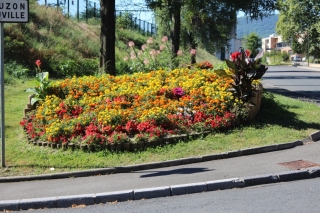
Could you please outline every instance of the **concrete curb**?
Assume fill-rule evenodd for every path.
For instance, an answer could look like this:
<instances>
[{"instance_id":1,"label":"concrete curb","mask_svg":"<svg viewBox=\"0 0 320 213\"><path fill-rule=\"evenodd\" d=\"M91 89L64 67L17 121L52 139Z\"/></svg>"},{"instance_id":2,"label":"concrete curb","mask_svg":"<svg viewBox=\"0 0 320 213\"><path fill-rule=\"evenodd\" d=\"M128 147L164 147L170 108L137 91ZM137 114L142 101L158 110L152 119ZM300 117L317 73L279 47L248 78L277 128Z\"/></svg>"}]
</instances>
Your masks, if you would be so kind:
<instances>
[{"instance_id":1,"label":"concrete curb","mask_svg":"<svg viewBox=\"0 0 320 213\"><path fill-rule=\"evenodd\" d=\"M30 176L26 176L4 177L0 177L0 183L11 182L30 181L39 180L54 179L58 179L74 177L84 177L96 175L102 175L120 173L128 173L133 171L137 171L151 169L175 166L196 163L229 158L237 157L262 153L276 151L293 148L299 146L304 145L304 141L310 141L316 142L316 140L320 139L320 131L311 134L308 138L291 142L252 148L237 150L223 153L186 158L161 162L156 162L143 164L124 166L109 168L104 168L88 170L71 172L66 172L62 173L41 175Z\"/></svg>"},{"instance_id":2,"label":"concrete curb","mask_svg":"<svg viewBox=\"0 0 320 213\"><path fill-rule=\"evenodd\" d=\"M129 190L92 194L77 195L41 198L16 200L0 201L0 211L14 211L45 208L68 208L77 205L92 205L111 202L120 202L132 200L136 200L156 198L182 195L196 193L200 193L208 191L213 191L253 186L272 183L292 181L304 179L320 177L320 166L309 170L288 171L277 174L270 174L262 175L240 178L226 179L211 181L178 185L167 186L151 188Z\"/></svg>"}]
</instances>

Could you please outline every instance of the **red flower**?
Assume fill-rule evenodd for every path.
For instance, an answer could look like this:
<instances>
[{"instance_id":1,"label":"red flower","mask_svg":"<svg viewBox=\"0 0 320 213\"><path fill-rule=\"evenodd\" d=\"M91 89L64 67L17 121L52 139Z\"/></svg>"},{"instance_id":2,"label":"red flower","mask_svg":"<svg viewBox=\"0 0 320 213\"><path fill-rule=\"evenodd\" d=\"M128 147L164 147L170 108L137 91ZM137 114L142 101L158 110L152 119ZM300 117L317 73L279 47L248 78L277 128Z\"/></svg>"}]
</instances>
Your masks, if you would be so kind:
<instances>
[{"instance_id":1,"label":"red flower","mask_svg":"<svg viewBox=\"0 0 320 213\"><path fill-rule=\"evenodd\" d=\"M245 50L246 56L249 57L250 57L251 52L249 51L251 50Z\"/></svg>"},{"instance_id":2,"label":"red flower","mask_svg":"<svg viewBox=\"0 0 320 213\"><path fill-rule=\"evenodd\" d=\"M235 61L239 59L241 55L241 53L239 52L235 52L231 54L231 57L232 61Z\"/></svg>"},{"instance_id":3,"label":"red flower","mask_svg":"<svg viewBox=\"0 0 320 213\"><path fill-rule=\"evenodd\" d=\"M38 60L36 60L35 64L36 64L39 69L41 65L41 62L39 58Z\"/></svg>"}]
</instances>

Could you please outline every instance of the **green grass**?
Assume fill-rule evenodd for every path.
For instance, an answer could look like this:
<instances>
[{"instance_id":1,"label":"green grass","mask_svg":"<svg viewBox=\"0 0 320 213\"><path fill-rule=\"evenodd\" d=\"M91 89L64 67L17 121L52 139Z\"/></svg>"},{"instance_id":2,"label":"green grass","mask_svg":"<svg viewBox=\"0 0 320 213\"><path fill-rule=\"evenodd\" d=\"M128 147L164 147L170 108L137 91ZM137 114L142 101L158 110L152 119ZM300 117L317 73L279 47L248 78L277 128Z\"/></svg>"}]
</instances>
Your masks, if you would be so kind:
<instances>
[{"instance_id":1,"label":"green grass","mask_svg":"<svg viewBox=\"0 0 320 213\"><path fill-rule=\"evenodd\" d=\"M27 98L29 94L24 92L26 88L34 86L30 81L23 82L20 80L13 85L7 85L5 89L5 126L6 164L7 168L0 169L0 176L10 176L31 175L58 172L60 172L129 165L170 160L195 156L218 153L246 148L294 141L298 139L302 139L306 137L310 134L320 129L320 123L318 119L320 112L320 108L314 104L264 92L261 108L256 118L252 121L234 129L219 133L210 135L206 137L187 142L180 142L176 144L162 147L152 148L145 151L133 153L112 153L108 151L104 151L93 153L67 150L66 151L36 146L28 143L19 124L23 116L23 110L27 102ZM53 171L49 170L52 167L56 169Z\"/></svg>"}]
</instances>

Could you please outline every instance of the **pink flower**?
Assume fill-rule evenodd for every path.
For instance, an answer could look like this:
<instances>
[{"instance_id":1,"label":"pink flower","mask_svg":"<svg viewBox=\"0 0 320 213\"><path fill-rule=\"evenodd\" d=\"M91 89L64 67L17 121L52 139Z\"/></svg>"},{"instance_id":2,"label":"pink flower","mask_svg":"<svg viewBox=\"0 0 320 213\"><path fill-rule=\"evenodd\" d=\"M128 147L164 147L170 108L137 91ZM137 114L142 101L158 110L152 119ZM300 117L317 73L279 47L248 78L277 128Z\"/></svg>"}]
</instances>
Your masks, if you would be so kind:
<instances>
[{"instance_id":1,"label":"pink flower","mask_svg":"<svg viewBox=\"0 0 320 213\"><path fill-rule=\"evenodd\" d=\"M148 53L152 56L155 56L157 53L155 49L153 49Z\"/></svg>"},{"instance_id":2,"label":"pink flower","mask_svg":"<svg viewBox=\"0 0 320 213\"><path fill-rule=\"evenodd\" d=\"M134 52L131 52L130 55L132 60L136 59L136 56Z\"/></svg>"},{"instance_id":3,"label":"pink flower","mask_svg":"<svg viewBox=\"0 0 320 213\"><path fill-rule=\"evenodd\" d=\"M129 59L128 56L125 56L123 60L126 61L130 60Z\"/></svg>"},{"instance_id":4,"label":"pink flower","mask_svg":"<svg viewBox=\"0 0 320 213\"><path fill-rule=\"evenodd\" d=\"M147 44L146 46L145 44L141 46L141 50L144 51L145 51L146 47L147 49Z\"/></svg>"},{"instance_id":5,"label":"pink flower","mask_svg":"<svg viewBox=\"0 0 320 213\"><path fill-rule=\"evenodd\" d=\"M144 59L144 63L145 65L149 64L149 60L148 59Z\"/></svg>"},{"instance_id":6,"label":"pink flower","mask_svg":"<svg viewBox=\"0 0 320 213\"><path fill-rule=\"evenodd\" d=\"M177 55L181 56L183 53L181 50L178 50L177 53Z\"/></svg>"},{"instance_id":7,"label":"pink flower","mask_svg":"<svg viewBox=\"0 0 320 213\"><path fill-rule=\"evenodd\" d=\"M196 50L195 49L191 49L190 52L191 55L196 55Z\"/></svg>"},{"instance_id":8,"label":"pink flower","mask_svg":"<svg viewBox=\"0 0 320 213\"><path fill-rule=\"evenodd\" d=\"M159 49L162 51L165 47L165 45L160 45Z\"/></svg>"},{"instance_id":9,"label":"pink flower","mask_svg":"<svg viewBox=\"0 0 320 213\"><path fill-rule=\"evenodd\" d=\"M167 42L168 41L168 37L166 36L165 35L162 39L162 42Z\"/></svg>"},{"instance_id":10,"label":"pink flower","mask_svg":"<svg viewBox=\"0 0 320 213\"><path fill-rule=\"evenodd\" d=\"M148 38L147 42L148 44L152 44L153 42L153 38L151 37L149 38Z\"/></svg>"},{"instance_id":11,"label":"pink flower","mask_svg":"<svg viewBox=\"0 0 320 213\"><path fill-rule=\"evenodd\" d=\"M179 98L183 96L184 95L184 91L181 87L177 87L172 90L173 94Z\"/></svg>"},{"instance_id":12,"label":"pink flower","mask_svg":"<svg viewBox=\"0 0 320 213\"><path fill-rule=\"evenodd\" d=\"M131 47L133 47L135 45L133 41L129 41L131 42L128 42L128 46Z\"/></svg>"}]
</instances>

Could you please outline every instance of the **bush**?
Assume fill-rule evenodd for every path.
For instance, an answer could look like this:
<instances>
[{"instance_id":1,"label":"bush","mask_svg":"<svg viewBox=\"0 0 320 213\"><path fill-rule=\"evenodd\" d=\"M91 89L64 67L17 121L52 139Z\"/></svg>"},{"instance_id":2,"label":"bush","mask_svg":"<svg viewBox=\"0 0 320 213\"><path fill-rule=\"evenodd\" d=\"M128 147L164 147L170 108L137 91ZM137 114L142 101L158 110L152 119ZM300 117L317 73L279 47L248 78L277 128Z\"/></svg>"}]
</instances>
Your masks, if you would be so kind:
<instances>
[{"instance_id":1,"label":"bush","mask_svg":"<svg viewBox=\"0 0 320 213\"><path fill-rule=\"evenodd\" d=\"M9 62L5 62L4 66L4 70L6 73L14 78L18 78L18 79L26 77L29 75L33 73L33 72L26 68L22 65L21 65L14 61L7 61Z\"/></svg>"},{"instance_id":2,"label":"bush","mask_svg":"<svg viewBox=\"0 0 320 213\"><path fill-rule=\"evenodd\" d=\"M281 55L283 61L288 61L290 56L288 53L284 52L282 52Z\"/></svg>"},{"instance_id":3,"label":"bush","mask_svg":"<svg viewBox=\"0 0 320 213\"><path fill-rule=\"evenodd\" d=\"M98 71L99 65L98 59L82 59L78 61L76 61L69 59L71 60L66 60L61 62L54 67L55 72L58 76L63 77L83 76L84 75L93 75Z\"/></svg>"}]
</instances>

